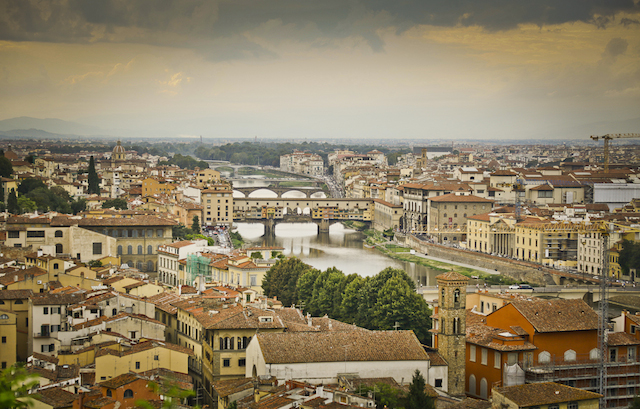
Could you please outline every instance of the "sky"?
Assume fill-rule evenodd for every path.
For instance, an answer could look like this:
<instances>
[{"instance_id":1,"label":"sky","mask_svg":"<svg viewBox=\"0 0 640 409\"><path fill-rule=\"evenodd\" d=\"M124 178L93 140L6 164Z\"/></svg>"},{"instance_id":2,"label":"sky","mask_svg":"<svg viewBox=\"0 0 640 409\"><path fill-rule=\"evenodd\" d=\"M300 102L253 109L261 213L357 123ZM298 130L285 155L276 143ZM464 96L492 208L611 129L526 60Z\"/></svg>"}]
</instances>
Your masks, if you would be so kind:
<instances>
[{"instance_id":1,"label":"sky","mask_svg":"<svg viewBox=\"0 0 640 409\"><path fill-rule=\"evenodd\" d=\"M497 139L554 138L584 133L587 139L590 124L601 123L613 132L638 132L640 114L640 0L107 0L0 0L0 120L22 116L64 119L134 136L183 136L272 138Z\"/></svg>"}]
</instances>

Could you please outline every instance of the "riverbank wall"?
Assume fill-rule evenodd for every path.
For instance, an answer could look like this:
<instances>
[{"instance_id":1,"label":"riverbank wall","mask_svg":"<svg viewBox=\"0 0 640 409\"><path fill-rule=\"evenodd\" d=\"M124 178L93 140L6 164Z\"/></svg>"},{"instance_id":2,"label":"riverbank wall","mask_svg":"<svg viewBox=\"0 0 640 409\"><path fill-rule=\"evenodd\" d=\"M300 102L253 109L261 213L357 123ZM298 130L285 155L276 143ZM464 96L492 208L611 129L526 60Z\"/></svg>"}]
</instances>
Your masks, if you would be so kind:
<instances>
[{"instance_id":1,"label":"riverbank wall","mask_svg":"<svg viewBox=\"0 0 640 409\"><path fill-rule=\"evenodd\" d=\"M524 281L538 285L553 285L558 284L555 280L550 270L539 265L518 260L503 258L487 254L430 243L419 239L411 235L402 237L397 235L396 238L399 242L409 247L422 254L426 253L431 256L449 260L456 262L474 265L484 268L495 270L499 273L518 281Z\"/></svg>"}]
</instances>

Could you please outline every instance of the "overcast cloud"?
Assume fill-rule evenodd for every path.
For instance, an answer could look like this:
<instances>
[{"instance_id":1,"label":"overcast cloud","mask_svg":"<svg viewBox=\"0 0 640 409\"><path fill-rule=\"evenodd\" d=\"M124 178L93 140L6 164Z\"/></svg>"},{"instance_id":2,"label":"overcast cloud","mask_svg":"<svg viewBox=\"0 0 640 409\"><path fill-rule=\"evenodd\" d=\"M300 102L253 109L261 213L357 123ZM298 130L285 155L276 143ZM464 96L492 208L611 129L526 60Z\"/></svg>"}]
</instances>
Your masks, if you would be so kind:
<instances>
[{"instance_id":1,"label":"overcast cloud","mask_svg":"<svg viewBox=\"0 0 640 409\"><path fill-rule=\"evenodd\" d=\"M190 134L217 137L266 137L507 138L556 136L558 131L592 122L617 121L640 117L640 6L638 0L523 1L519 0L403 1L287 0L179 1L157 0L66 1L0 0L0 120L16 116L55 117L138 134Z\"/></svg>"}]
</instances>

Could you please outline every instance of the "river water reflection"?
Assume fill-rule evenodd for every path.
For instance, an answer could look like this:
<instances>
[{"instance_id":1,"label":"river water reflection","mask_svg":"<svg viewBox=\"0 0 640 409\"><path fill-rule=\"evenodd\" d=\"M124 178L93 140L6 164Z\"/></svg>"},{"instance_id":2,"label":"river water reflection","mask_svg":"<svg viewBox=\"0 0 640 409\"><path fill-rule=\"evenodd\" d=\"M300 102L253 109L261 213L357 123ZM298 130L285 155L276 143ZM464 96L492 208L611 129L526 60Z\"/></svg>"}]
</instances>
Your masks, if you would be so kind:
<instances>
[{"instance_id":1,"label":"river water reflection","mask_svg":"<svg viewBox=\"0 0 640 409\"><path fill-rule=\"evenodd\" d=\"M276 246L283 247L285 255L298 257L306 263L320 270L335 267L346 274L356 273L362 276L373 276L388 266L405 270L417 283L428 286L436 284L435 276L441 272L412 263L391 259L377 250L364 247L363 242L364 235L360 232L346 228L340 224L332 225L329 233L317 234L317 225L310 223L284 223L276 225L275 236L263 236L264 228L262 224L236 223L237 230L246 241L257 246Z\"/></svg>"}]
</instances>

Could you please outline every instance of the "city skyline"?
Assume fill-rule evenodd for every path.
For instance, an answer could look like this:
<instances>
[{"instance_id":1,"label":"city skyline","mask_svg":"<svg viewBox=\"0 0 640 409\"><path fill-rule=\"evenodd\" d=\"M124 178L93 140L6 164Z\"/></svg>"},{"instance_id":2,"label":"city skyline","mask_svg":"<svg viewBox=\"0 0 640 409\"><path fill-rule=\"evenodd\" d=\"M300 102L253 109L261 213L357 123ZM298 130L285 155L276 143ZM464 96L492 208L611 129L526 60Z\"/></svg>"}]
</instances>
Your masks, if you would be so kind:
<instances>
[{"instance_id":1,"label":"city skyline","mask_svg":"<svg viewBox=\"0 0 640 409\"><path fill-rule=\"evenodd\" d=\"M97 133L127 136L161 136L202 135L206 138L269 138L480 139L573 138L591 133L636 132L640 121L640 5L632 1L550 2L444 2L324 2L320 4L288 1L200 2L192 0L150 4L146 1L93 3L59 2L44 6L34 2L2 2L0 16L0 120L23 116L72 120L95 128Z\"/></svg>"}]
</instances>

